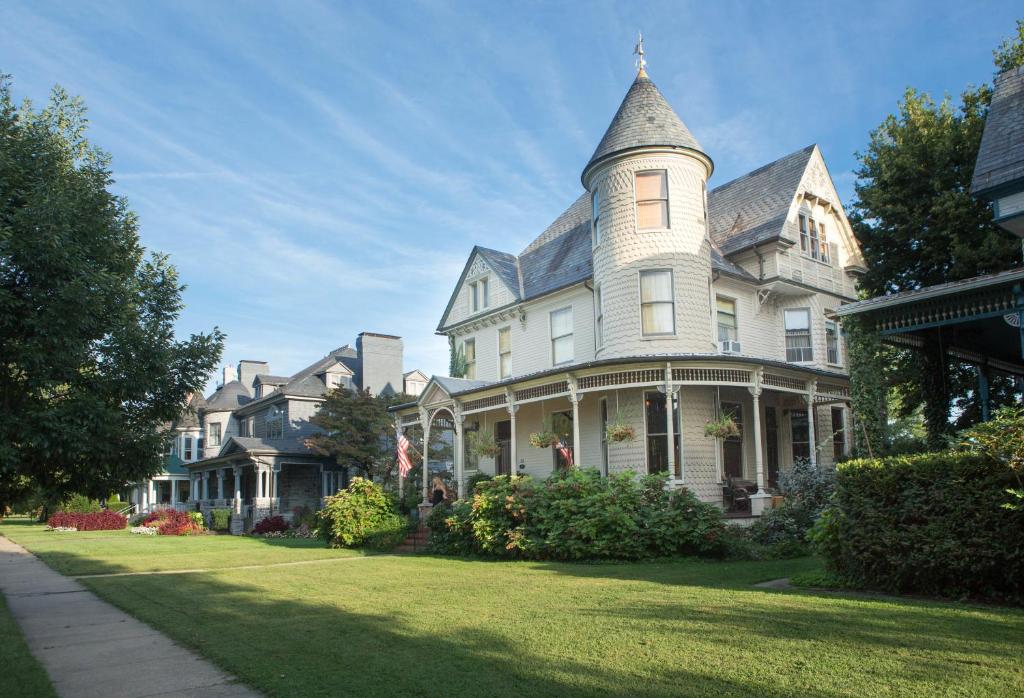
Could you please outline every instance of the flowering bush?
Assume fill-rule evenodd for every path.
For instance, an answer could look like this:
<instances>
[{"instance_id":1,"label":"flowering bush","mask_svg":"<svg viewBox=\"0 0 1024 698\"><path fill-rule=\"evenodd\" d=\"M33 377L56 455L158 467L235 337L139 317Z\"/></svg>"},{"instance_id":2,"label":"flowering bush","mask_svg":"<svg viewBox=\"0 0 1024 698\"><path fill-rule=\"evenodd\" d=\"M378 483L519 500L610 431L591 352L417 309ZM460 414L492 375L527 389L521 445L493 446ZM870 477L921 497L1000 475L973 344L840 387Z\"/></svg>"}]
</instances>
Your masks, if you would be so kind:
<instances>
[{"instance_id":1,"label":"flowering bush","mask_svg":"<svg viewBox=\"0 0 1024 698\"><path fill-rule=\"evenodd\" d=\"M203 526L195 521L192 516L193 512L180 512L169 509L149 513L140 524L144 527L155 527L160 535L173 535L180 536L203 532Z\"/></svg>"},{"instance_id":2,"label":"flowering bush","mask_svg":"<svg viewBox=\"0 0 1024 698\"><path fill-rule=\"evenodd\" d=\"M86 513L70 512L57 512L50 517L47 524L51 529L65 529L72 528L79 531L102 530L120 530L125 528L128 520L122 515L106 510L95 512Z\"/></svg>"},{"instance_id":3,"label":"flowering bush","mask_svg":"<svg viewBox=\"0 0 1024 698\"><path fill-rule=\"evenodd\" d=\"M273 533L281 533L285 531L289 528L287 521L280 515L266 517L256 523L251 532L258 535Z\"/></svg>"},{"instance_id":4,"label":"flowering bush","mask_svg":"<svg viewBox=\"0 0 1024 698\"><path fill-rule=\"evenodd\" d=\"M408 529L407 521L399 515L392 500L379 485L362 478L354 478L346 489L326 498L324 507L319 513L319 530L322 537L330 544L337 547L365 547L381 549L392 549L405 539Z\"/></svg>"}]
</instances>

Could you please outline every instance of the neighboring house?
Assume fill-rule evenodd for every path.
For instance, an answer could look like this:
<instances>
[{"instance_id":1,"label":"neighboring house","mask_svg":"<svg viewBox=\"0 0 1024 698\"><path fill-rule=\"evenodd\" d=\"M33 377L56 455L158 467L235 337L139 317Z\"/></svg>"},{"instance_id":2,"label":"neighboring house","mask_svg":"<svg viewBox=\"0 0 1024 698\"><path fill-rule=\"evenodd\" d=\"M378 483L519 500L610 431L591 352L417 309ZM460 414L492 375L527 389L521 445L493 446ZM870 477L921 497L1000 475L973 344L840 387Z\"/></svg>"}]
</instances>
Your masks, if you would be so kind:
<instances>
[{"instance_id":1,"label":"neighboring house","mask_svg":"<svg viewBox=\"0 0 1024 698\"><path fill-rule=\"evenodd\" d=\"M454 467L460 495L470 472L546 475L567 463L564 448L531 448L528 437L556 412L572 424L565 445L578 463L604 472L667 472L673 484L687 486L706 501L722 502L724 483L746 480L757 484L752 511L759 513L780 471L799 458L827 465L849 451L850 420L847 357L833 311L856 298L856 279L864 270L862 258L819 148L811 145L708 191L713 161L641 69L582 174L583 194L519 254L478 246L471 252L437 329L463 351L468 369L464 379L434 377L416 401L395 408L397 422L420 447L419 430L449 432L455 445ZM465 451L467 430L490 430L503 450L496 458L476 457ZM724 440L705 437L705 424L723 414L733 416L742 436ZM634 427L635 441L609 442L605 427L614 421Z\"/></svg>"},{"instance_id":2,"label":"neighboring house","mask_svg":"<svg viewBox=\"0 0 1024 698\"><path fill-rule=\"evenodd\" d=\"M128 489L128 498L137 513L162 508L186 508L191 495L191 479L186 465L202 458L204 444L198 413L205 408L206 402L200 394L193 394L189 399L188 406L179 419L166 425L166 429L170 434L162 472L150 478L130 485Z\"/></svg>"},{"instance_id":3,"label":"neighboring house","mask_svg":"<svg viewBox=\"0 0 1024 698\"><path fill-rule=\"evenodd\" d=\"M404 374L404 393L410 396L417 397L422 393L429 381L429 377L420 370L414 370Z\"/></svg>"},{"instance_id":4,"label":"neighboring house","mask_svg":"<svg viewBox=\"0 0 1024 698\"><path fill-rule=\"evenodd\" d=\"M204 511L217 507L233 507L241 527L243 520L250 524L271 513L287 516L302 507L318 508L323 497L347 485L348 473L329 458L319 456L306 447L305 440L319 429L309 419L315 414L328 391L340 387L369 391L373 394L398 394L404 387L402 338L366 332L359 334L355 347L344 345L292 376L274 376L266 362L246 360L239 362L237 371L226 366L222 383L199 411L200 426L205 437L203 459L186 464L191 478L192 503Z\"/></svg>"},{"instance_id":5,"label":"neighboring house","mask_svg":"<svg viewBox=\"0 0 1024 698\"><path fill-rule=\"evenodd\" d=\"M995 220L1000 226L1020 237L1024 237L1024 65L1001 73L996 79L993 96L988 113L971 186L972 194L992 201Z\"/></svg>"}]
</instances>

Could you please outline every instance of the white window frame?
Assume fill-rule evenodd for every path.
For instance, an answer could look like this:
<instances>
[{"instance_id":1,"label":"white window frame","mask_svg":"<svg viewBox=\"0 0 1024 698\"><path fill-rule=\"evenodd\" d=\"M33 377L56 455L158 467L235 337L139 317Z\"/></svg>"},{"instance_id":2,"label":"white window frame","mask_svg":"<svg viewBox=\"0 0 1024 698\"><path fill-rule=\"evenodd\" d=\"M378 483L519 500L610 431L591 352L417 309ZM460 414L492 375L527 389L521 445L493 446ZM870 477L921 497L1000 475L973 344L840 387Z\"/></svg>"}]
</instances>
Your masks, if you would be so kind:
<instances>
[{"instance_id":1,"label":"white window frame","mask_svg":"<svg viewBox=\"0 0 1024 698\"><path fill-rule=\"evenodd\" d=\"M222 439L222 424L218 422L214 422L208 425L208 435L206 441L206 445L212 447L221 445Z\"/></svg>"},{"instance_id":2,"label":"white window frame","mask_svg":"<svg viewBox=\"0 0 1024 698\"><path fill-rule=\"evenodd\" d=\"M675 294L674 273L672 269L666 268L655 268L651 269L643 269L638 271L638 305L640 320L641 338L663 338L676 336L676 317ZM672 327L670 332L645 332L643 325L643 309L645 305L664 304L671 303ZM644 274L669 273L671 296L670 301L661 300L657 301L651 301L646 304L643 300L643 292L642 287Z\"/></svg>"},{"instance_id":3,"label":"white window frame","mask_svg":"<svg viewBox=\"0 0 1024 698\"><path fill-rule=\"evenodd\" d=\"M800 240L800 251L802 257L827 265L831 265L825 222L818 219L810 212L805 210L798 213L798 225Z\"/></svg>"},{"instance_id":4,"label":"white window frame","mask_svg":"<svg viewBox=\"0 0 1024 698\"><path fill-rule=\"evenodd\" d=\"M595 285L594 299L595 301L595 349L600 350L604 346L603 305L603 294L600 285Z\"/></svg>"},{"instance_id":5,"label":"white window frame","mask_svg":"<svg viewBox=\"0 0 1024 698\"><path fill-rule=\"evenodd\" d=\"M810 357L797 360L790 359L790 350L788 346L785 347L787 362L801 364L813 363L814 359L813 342L813 331L811 311L809 307L798 307L796 308L785 308L783 312L784 328L784 337L790 337L790 331L787 326L786 319L788 313L793 312L802 312L806 314L807 322L807 327L806 334L808 338L808 346L799 348L808 352ZM800 334L802 337L803 333L801 330Z\"/></svg>"},{"instance_id":6,"label":"white window frame","mask_svg":"<svg viewBox=\"0 0 1024 698\"><path fill-rule=\"evenodd\" d=\"M829 365L836 366L842 366L842 351L839 327L838 323L832 320L825 319L826 361ZM833 347L830 346L829 332L831 328L834 339L834 361L833 358Z\"/></svg>"},{"instance_id":7,"label":"white window frame","mask_svg":"<svg viewBox=\"0 0 1024 698\"><path fill-rule=\"evenodd\" d=\"M718 308L718 302L721 301L727 302L732 304L733 332L734 336L728 341L739 341L739 332L738 315L737 300L732 297L721 295L716 295L715 301L716 321L716 329L717 341L722 342L721 329L722 325L719 321L719 317L721 312Z\"/></svg>"},{"instance_id":8,"label":"white window frame","mask_svg":"<svg viewBox=\"0 0 1024 698\"><path fill-rule=\"evenodd\" d=\"M571 305L549 311L548 335L549 333L549 351L552 366L566 365L571 363L575 360L574 313L574 307ZM568 311L570 322L571 331L565 334L554 336L553 321L555 314ZM571 344L572 348L570 358L556 363L555 356L555 341L567 337L571 338Z\"/></svg>"},{"instance_id":9,"label":"white window frame","mask_svg":"<svg viewBox=\"0 0 1024 698\"><path fill-rule=\"evenodd\" d=\"M183 442L183 447L182 452L183 456L182 460L188 462L193 460L194 446L194 441L192 437L185 435L182 440Z\"/></svg>"},{"instance_id":10,"label":"white window frame","mask_svg":"<svg viewBox=\"0 0 1024 698\"><path fill-rule=\"evenodd\" d=\"M498 329L497 337L498 371L499 379L504 379L512 377L512 343L511 326L509 325ZM501 338L502 332L507 332L508 340L508 351L503 353L501 349ZM504 374L502 359L506 354L508 358L508 372Z\"/></svg>"},{"instance_id":11,"label":"white window frame","mask_svg":"<svg viewBox=\"0 0 1024 698\"><path fill-rule=\"evenodd\" d=\"M477 353L475 338L465 338L462 343L462 350L466 365L465 378L470 379L475 379L476 375ZM470 362L468 347L472 345L473 353L473 360Z\"/></svg>"},{"instance_id":12,"label":"white window frame","mask_svg":"<svg viewBox=\"0 0 1024 698\"><path fill-rule=\"evenodd\" d=\"M479 290L476 282L470 282L469 286L470 298L470 308L472 313L479 312Z\"/></svg>"},{"instance_id":13,"label":"white window frame","mask_svg":"<svg viewBox=\"0 0 1024 698\"><path fill-rule=\"evenodd\" d=\"M275 407L270 409L264 419L266 434L265 438L271 439L280 438L284 438L284 431L283 427L284 421L284 411L279 407ZM280 436L273 436L271 430L271 424L276 424L280 430Z\"/></svg>"},{"instance_id":14,"label":"white window frame","mask_svg":"<svg viewBox=\"0 0 1024 698\"><path fill-rule=\"evenodd\" d=\"M595 190L591 193L592 216L592 247L596 248L602 242L602 231L600 226L601 222L601 211L600 213L601 200L599 190L595 184Z\"/></svg>"},{"instance_id":15,"label":"white window frame","mask_svg":"<svg viewBox=\"0 0 1024 698\"><path fill-rule=\"evenodd\" d=\"M652 168L650 169L638 170L634 172L633 178L634 190L634 214L636 230L640 232L671 230L670 198L667 169L663 168ZM665 198L638 200L637 191L636 183L639 176L656 172L663 173L665 186ZM665 201L665 227L655 227L641 228L639 222L639 208L641 203L646 203L653 201Z\"/></svg>"}]
</instances>

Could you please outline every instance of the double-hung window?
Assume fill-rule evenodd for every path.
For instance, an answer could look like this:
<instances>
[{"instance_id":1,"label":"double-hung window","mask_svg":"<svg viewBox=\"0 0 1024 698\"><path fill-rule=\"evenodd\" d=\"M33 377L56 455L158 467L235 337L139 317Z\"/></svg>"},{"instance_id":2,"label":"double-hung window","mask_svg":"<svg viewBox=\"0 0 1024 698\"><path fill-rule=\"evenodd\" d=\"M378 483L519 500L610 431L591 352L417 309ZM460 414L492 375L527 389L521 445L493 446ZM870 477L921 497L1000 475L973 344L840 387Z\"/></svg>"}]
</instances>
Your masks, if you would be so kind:
<instances>
[{"instance_id":1,"label":"double-hung window","mask_svg":"<svg viewBox=\"0 0 1024 698\"><path fill-rule=\"evenodd\" d=\"M825 327L826 347L827 363L834 365L840 365L841 361L840 350L838 326L836 322L829 320L825 320Z\"/></svg>"},{"instance_id":2,"label":"double-hung window","mask_svg":"<svg viewBox=\"0 0 1024 698\"><path fill-rule=\"evenodd\" d=\"M826 229L824 223L818 223L819 241L819 254L818 256L819 260L825 263L829 263L829 257L828 244L826 236Z\"/></svg>"},{"instance_id":3,"label":"double-hung window","mask_svg":"<svg viewBox=\"0 0 1024 698\"><path fill-rule=\"evenodd\" d=\"M738 339L735 300L717 297L716 301L717 305L717 315L718 337L718 341L735 341Z\"/></svg>"},{"instance_id":4,"label":"double-hung window","mask_svg":"<svg viewBox=\"0 0 1024 698\"><path fill-rule=\"evenodd\" d=\"M476 375L476 354L475 339L466 339L463 343L463 352L465 363L465 378L470 379L475 379Z\"/></svg>"},{"instance_id":5,"label":"double-hung window","mask_svg":"<svg viewBox=\"0 0 1024 698\"><path fill-rule=\"evenodd\" d=\"M802 213L798 215L801 253L805 256L829 264L829 255L825 224L806 214Z\"/></svg>"},{"instance_id":6,"label":"double-hung window","mask_svg":"<svg viewBox=\"0 0 1024 698\"><path fill-rule=\"evenodd\" d=\"M270 439L278 439L283 438L283 432L284 414L280 407L276 407L269 410L265 419L266 433L266 437Z\"/></svg>"},{"instance_id":7,"label":"double-hung window","mask_svg":"<svg viewBox=\"0 0 1024 698\"><path fill-rule=\"evenodd\" d=\"M639 171L635 175L635 194L637 229L641 231L646 230L662 230L670 227L667 175L666 170Z\"/></svg>"},{"instance_id":8,"label":"double-hung window","mask_svg":"<svg viewBox=\"0 0 1024 698\"><path fill-rule=\"evenodd\" d=\"M499 378L503 379L511 377L512 373L511 361L512 359L511 336L511 327L505 327L498 330L499 370Z\"/></svg>"},{"instance_id":9,"label":"double-hung window","mask_svg":"<svg viewBox=\"0 0 1024 698\"><path fill-rule=\"evenodd\" d=\"M184 437L183 460L186 461L193 461L193 441L192 437L186 436Z\"/></svg>"},{"instance_id":10,"label":"double-hung window","mask_svg":"<svg viewBox=\"0 0 1024 698\"><path fill-rule=\"evenodd\" d=\"M598 246L601 242L602 233L601 228L600 205L600 199L599 192L596 188L592 195L592 242L594 247Z\"/></svg>"},{"instance_id":11,"label":"double-hung window","mask_svg":"<svg viewBox=\"0 0 1024 698\"><path fill-rule=\"evenodd\" d=\"M215 422L208 425L207 434L207 445L212 447L220 445L222 436L222 424Z\"/></svg>"},{"instance_id":12,"label":"double-hung window","mask_svg":"<svg viewBox=\"0 0 1024 698\"><path fill-rule=\"evenodd\" d=\"M470 283L470 291L472 312L478 312L489 307L489 284L487 278L482 278L475 282Z\"/></svg>"},{"instance_id":13,"label":"double-hung window","mask_svg":"<svg viewBox=\"0 0 1024 698\"><path fill-rule=\"evenodd\" d=\"M673 393L671 415L669 414L668 401L664 393L651 391L644 394L645 417L647 440L647 466L649 474L668 473L669 467L668 419L673 419L674 442L672 446L675 452L673 477L678 479L682 477L679 399L677 395Z\"/></svg>"},{"instance_id":14,"label":"double-hung window","mask_svg":"<svg viewBox=\"0 0 1024 698\"><path fill-rule=\"evenodd\" d=\"M574 358L574 331L573 310L571 306L550 312L550 328L552 363L556 365L572 362Z\"/></svg>"},{"instance_id":15,"label":"double-hung window","mask_svg":"<svg viewBox=\"0 0 1024 698\"><path fill-rule=\"evenodd\" d=\"M596 348L600 349L603 345L603 298L600 286L595 286L595 336Z\"/></svg>"},{"instance_id":16,"label":"double-hung window","mask_svg":"<svg viewBox=\"0 0 1024 698\"><path fill-rule=\"evenodd\" d=\"M642 334L646 336L657 335L669 335L675 333L674 318L673 276L671 270L648 270L640 272L640 295Z\"/></svg>"},{"instance_id":17,"label":"double-hung window","mask_svg":"<svg viewBox=\"0 0 1024 698\"><path fill-rule=\"evenodd\" d=\"M786 360L790 362L808 362L813 361L813 355L810 326L810 311L807 307L797 309L788 309L784 310L786 349Z\"/></svg>"}]
</instances>

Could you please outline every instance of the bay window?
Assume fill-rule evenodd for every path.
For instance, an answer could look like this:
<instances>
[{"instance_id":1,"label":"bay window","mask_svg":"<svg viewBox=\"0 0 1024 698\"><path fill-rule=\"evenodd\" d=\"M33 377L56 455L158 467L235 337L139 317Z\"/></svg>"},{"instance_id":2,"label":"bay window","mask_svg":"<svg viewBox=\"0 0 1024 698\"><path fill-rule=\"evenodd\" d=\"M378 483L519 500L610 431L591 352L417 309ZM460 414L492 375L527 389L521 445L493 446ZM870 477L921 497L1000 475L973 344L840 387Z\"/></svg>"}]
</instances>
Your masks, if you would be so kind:
<instances>
[{"instance_id":1,"label":"bay window","mask_svg":"<svg viewBox=\"0 0 1024 698\"><path fill-rule=\"evenodd\" d=\"M635 194L637 229L641 231L666 229L670 227L668 201L668 193L667 174L666 170L639 171L635 175Z\"/></svg>"},{"instance_id":2,"label":"bay window","mask_svg":"<svg viewBox=\"0 0 1024 698\"><path fill-rule=\"evenodd\" d=\"M674 320L674 301L672 272L668 270L647 270L640 272L640 294L642 334L646 336L653 335L670 335L675 333Z\"/></svg>"}]
</instances>

